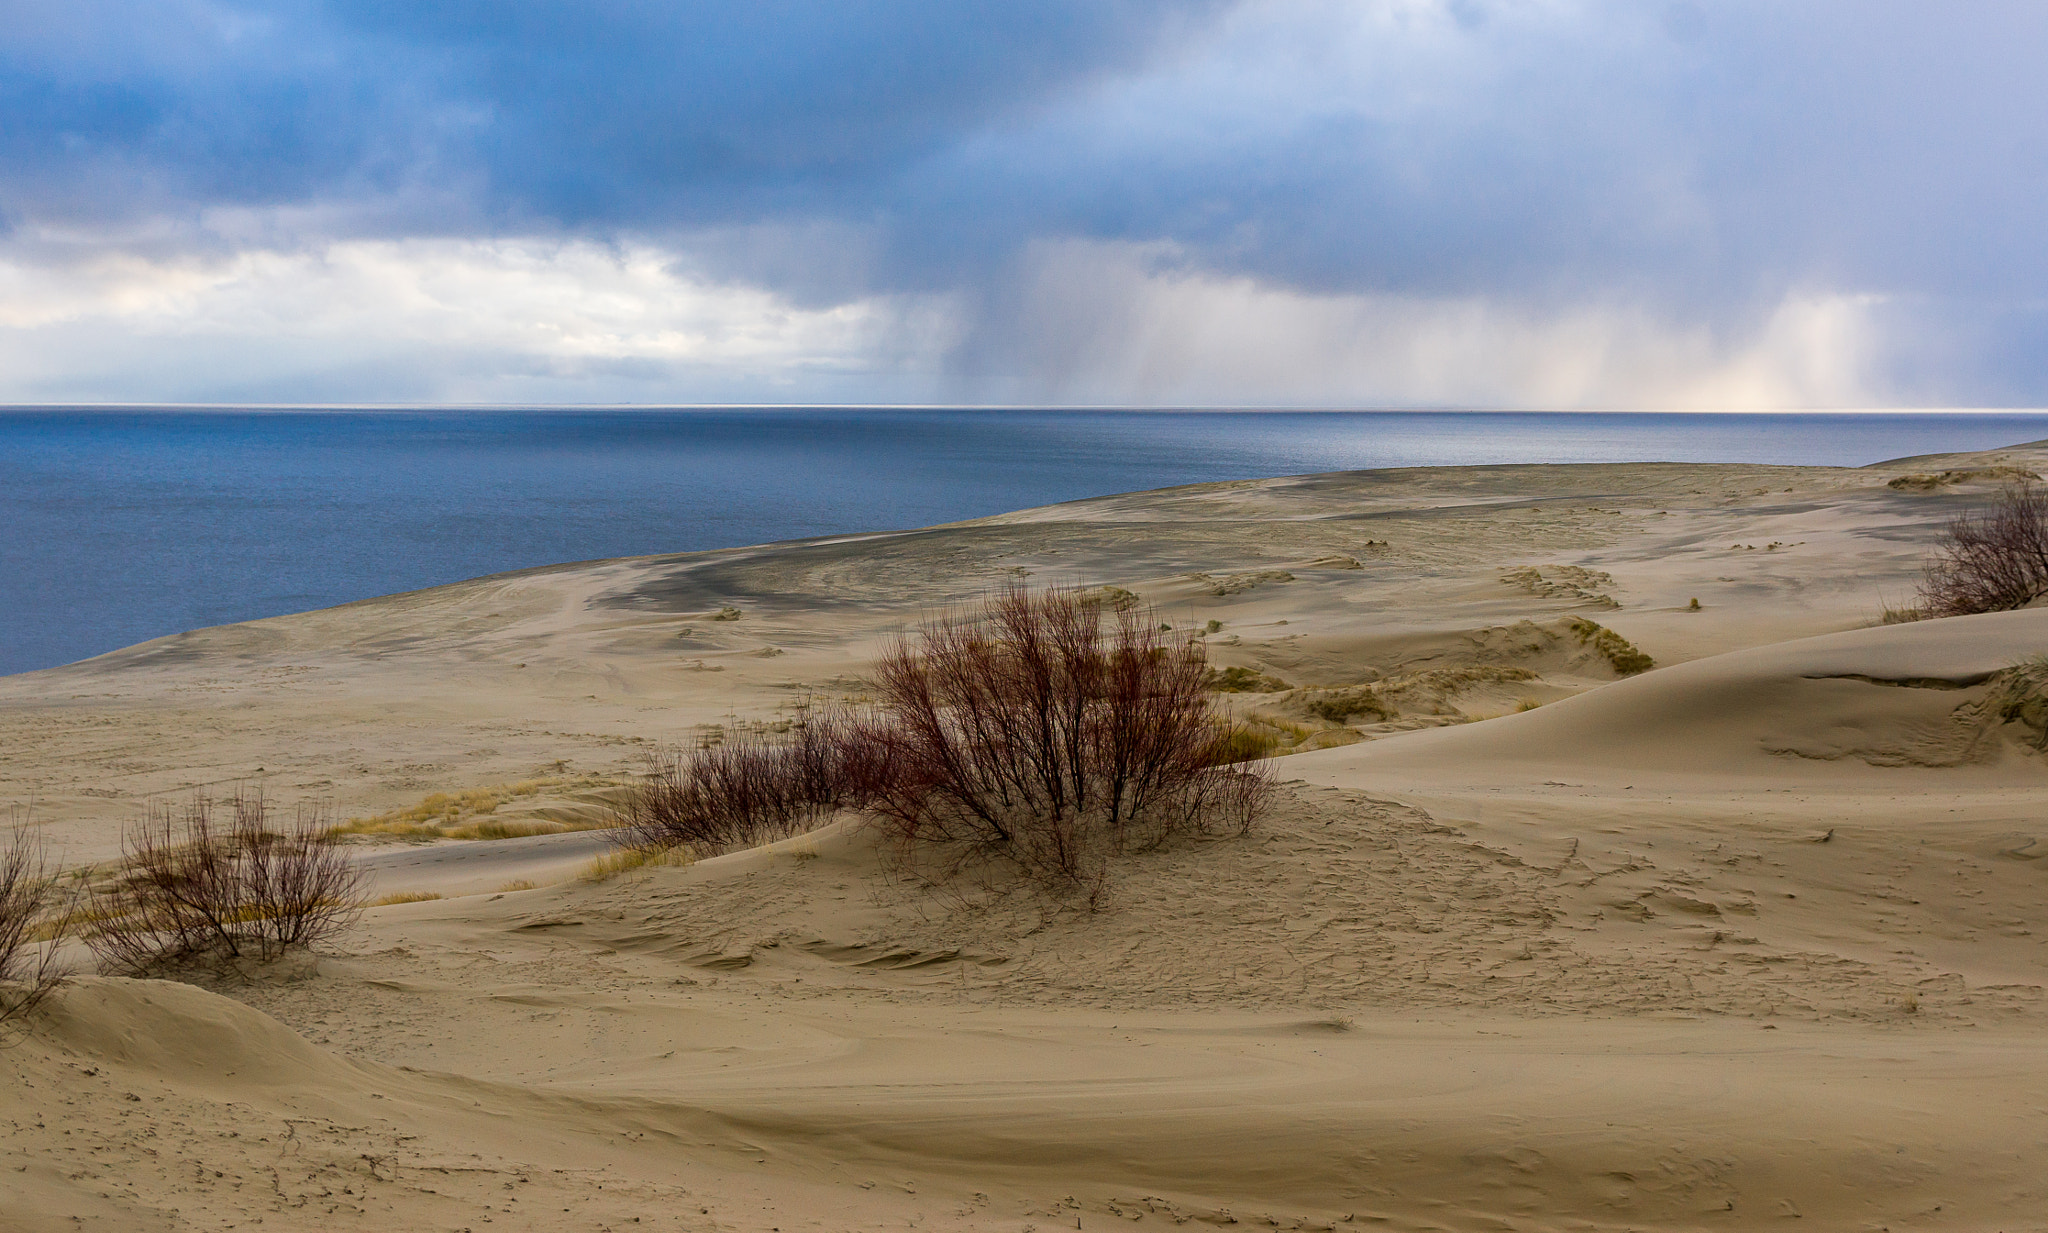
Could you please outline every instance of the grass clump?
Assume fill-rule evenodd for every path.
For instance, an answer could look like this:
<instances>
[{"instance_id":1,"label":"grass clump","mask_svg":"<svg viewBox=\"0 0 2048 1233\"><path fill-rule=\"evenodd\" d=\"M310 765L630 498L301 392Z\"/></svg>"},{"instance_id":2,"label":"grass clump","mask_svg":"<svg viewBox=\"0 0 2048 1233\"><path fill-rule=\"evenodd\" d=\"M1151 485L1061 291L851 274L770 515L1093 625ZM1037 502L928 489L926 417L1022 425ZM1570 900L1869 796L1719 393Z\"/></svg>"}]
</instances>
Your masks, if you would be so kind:
<instances>
[{"instance_id":1,"label":"grass clump","mask_svg":"<svg viewBox=\"0 0 2048 1233\"><path fill-rule=\"evenodd\" d=\"M2048 751L2048 654L2022 662L1997 675L1985 703L1986 711L1997 721L2020 724L2031 733L2034 748Z\"/></svg>"},{"instance_id":2,"label":"grass clump","mask_svg":"<svg viewBox=\"0 0 2048 1233\"><path fill-rule=\"evenodd\" d=\"M1614 631L1585 618L1576 617L1569 619L1569 628L1580 643L1589 647L1607 661L1618 675L1627 676L1650 670L1655 664L1652 658Z\"/></svg>"},{"instance_id":3,"label":"grass clump","mask_svg":"<svg viewBox=\"0 0 2048 1233\"><path fill-rule=\"evenodd\" d=\"M1901 491L1932 492L1948 486L1976 480L1999 480L2023 482L2041 479L2039 475L2021 468L2010 466L1994 466L1989 468L1955 469L1934 473L1919 473L1900 475L1887 482L1887 487Z\"/></svg>"},{"instance_id":4,"label":"grass clump","mask_svg":"<svg viewBox=\"0 0 2048 1233\"><path fill-rule=\"evenodd\" d=\"M491 840L598 829L611 824L600 812L583 821L542 818L501 819L494 816L501 806L550 792L590 790L609 785L610 781L598 776L546 776L501 785L430 794L415 805L369 817L355 818L329 828L326 834L331 838L350 836L388 836L413 839L445 839Z\"/></svg>"},{"instance_id":5,"label":"grass clump","mask_svg":"<svg viewBox=\"0 0 2048 1233\"><path fill-rule=\"evenodd\" d=\"M1417 716L1454 720L1477 718L1466 711L1461 699L1473 689L1537 680L1539 675L1530 669L1502 665L1474 665L1455 668L1425 669L1349 686L1301 689L1285 702L1303 716L1329 725L1376 724Z\"/></svg>"},{"instance_id":6,"label":"grass clump","mask_svg":"<svg viewBox=\"0 0 2048 1233\"><path fill-rule=\"evenodd\" d=\"M1219 764L1231 764L1255 762L1274 756L1283 743L1282 736L1269 725L1239 722L1230 724L1218 737L1212 754Z\"/></svg>"},{"instance_id":7,"label":"grass clump","mask_svg":"<svg viewBox=\"0 0 2048 1233\"><path fill-rule=\"evenodd\" d=\"M441 900L445 897L437 892L413 891L387 894L371 902L368 906L388 906Z\"/></svg>"},{"instance_id":8,"label":"grass clump","mask_svg":"<svg viewBox=\"0 0 2048 1233\"><path fill-rule=\"evenodd\" d=\"M601 883L633 870L651 867L687 867L695 862L695 856L687 846L679 846L665 848L623 847L594 859L579 872L578 879L588 883Z\"/></svg>"},{"instance_id":9,"label":"grass clump","mask_svg":"<svg viewBox=\"0 0 2048 1233\"><path fill-rule=\"evenodd\" d=\"M1203 682L1204 688L1218 693L1276 693L1288 690L1293 687L1283 680L1248 667L1233 666L1220 669L1209 669L1205 674Z\"/></svg>"},{"instance_id":10,"label":"grass clump","mask_svg":"<svg viewBox=\"0 0 2048 1233\"><path fill-rule=\"evenodd\" d=\"M1140 607L1143 601L1135 592L1111 584L1097 587L1084 589L1072 593L1073 600L1086 607L1105 608L1117 613L1128 613Z\"/></svg>"},{"instance_id":11,"label":"grass clump","mask_svg":"<svg viewBox=\"0 0 2048 1233\"><path fill-rule=\"evenodd\" d=\"M198 795L180 810L154 805L141 823L124 834L121 872L112 885L92 894L84 939L106 971L152 975L203 961L274 960L290 950L310 948L350 925L362 909L361 872L328 837L320 811L301 808L289 823L275 817L261 792L243 791L220 803Z\"/></svg>"},{"instance_id":12,"label":"grass clump","mask_svg":"<svg viewBox=\"0 0 2048 1233\"><path fill-rule=\"evenodd\" d=\"M1365 716L1368 722L1383 722L1395 713L1369 685L1336 689L1306 691L1301 701L1302 709L1311 716L1334 724L1345 724L1355 716Z\"/></svg>"}]
</instances>

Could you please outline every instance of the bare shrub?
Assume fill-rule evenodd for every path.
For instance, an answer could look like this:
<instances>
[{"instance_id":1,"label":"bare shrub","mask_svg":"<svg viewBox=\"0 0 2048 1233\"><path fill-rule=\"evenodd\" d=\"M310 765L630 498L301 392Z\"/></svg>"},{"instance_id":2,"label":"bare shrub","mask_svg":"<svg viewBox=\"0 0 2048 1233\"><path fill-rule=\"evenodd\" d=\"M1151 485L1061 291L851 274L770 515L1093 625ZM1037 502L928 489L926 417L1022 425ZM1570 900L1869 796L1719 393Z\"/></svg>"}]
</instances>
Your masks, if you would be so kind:
<instances>
[{"instance_id":1,"label":"bare shrub","mask_svg":"<svg viewBox=\"0 0 2048 1233\"><path fill-rule=\"evenodd\" d=\"M750 846L814 829L840 808L861 805L877 767L849 764L856 750L866 748L851 721L834 713L809 713L780 735L730 730L717 743L690 750L655 754L648 775L628 794L620 810L626 847L646 851L686 846L699 857Z\"/></svg>"},{"instance_id":2,"label":"bare shrub","mask_svg":"<svg viewBox=\"0 0 2048 1233\"><path fill-rule=\"evenodd\" d=\"M877 668L878 721L859 729L848 763L868 769L861 802L904 845L1007 860L1034 878L1080 885L1098 879L1109 857L1198 831L1248 829L1268 800L1271 782L1255 763L1233 762L1248 751L1207 706L1207 666L1199 640L1163 640L1153 614L1096 602L1088 594L1034 593L1016 585L992 597L976 616L938 620L891 648Z\"/></svg>"},{"instance_id":3,"label":"bare shrub","mask_svg":"<svg viewBox=\"0 0 2048 1233\"><path fill-rule=\"evenodd\" d=\"M0 1030L11 1028L33 1011L62 981L66 974L58 959L54 937L61 934L54 874L50 872L40 840L16 818L14 830L0 857Z\"/></svg>"},{"instance_id":4,"label":"bare shrub","mask_svg":"<svg viewBox=\"0 0 2048 1233\"><path fill-rule=\"evenodd\" d=\"M782 734L731 731L715 744L661 755L620 809L624 846L645 852L686 846L699 857L813 830L840 810L864 811L909 853L938 857L941 875L978 860L1001 860L1044 882L1097 885L1110 857L1195 832L1249 829L1272 790L1262 764L1275 743L1213 714L1208 697L1212 681L1199 639L1175 636L1134 604L1105 603L1100 592L1035 593L1017 585L994 596L976 614L934 621L890 648L876 669L878 701L871 711L808 713Z\"/></svg>"},{"instance_id":5,"label":"bare shrub","mask_svg":"<svg viewBox=\"0 0 2048 1233\"><path fill-rule=\"evenodd\" d=\"M2024 478L2008 485L1991 508L1965 512L1947 523L1925 567L1919 591L1921 610L1933 618L2019 609L2048 593L2048 493Z\"/></svg>"},{"instance_id":6,"label":"bare shrub","mask_svg":"<svg viewBox=\"0 0 2048 1233\"><path fill-rule=\"evenodd\" d=\"M324 834L326 820L319 811L300 808L292 821L273 829L270 805L260 792L245 791L219 803L200 795L179 809L160 804L124 836L122 874L112 887L94 895L85 939L105 971L152 973L202 960L275 959L287 951L319 944L353 922L363 906L361 871Z\"/></svg>"}]
</instances>

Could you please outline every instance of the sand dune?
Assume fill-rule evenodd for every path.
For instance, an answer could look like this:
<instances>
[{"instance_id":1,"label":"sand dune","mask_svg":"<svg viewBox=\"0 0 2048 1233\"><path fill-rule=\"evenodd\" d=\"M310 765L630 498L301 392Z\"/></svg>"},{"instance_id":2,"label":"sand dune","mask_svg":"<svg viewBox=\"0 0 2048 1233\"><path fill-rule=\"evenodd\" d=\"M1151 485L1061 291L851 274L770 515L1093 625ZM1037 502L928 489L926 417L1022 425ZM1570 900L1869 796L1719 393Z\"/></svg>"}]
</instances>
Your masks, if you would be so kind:
<instances>
[{"instance_id":1,"label":"sand dune","mask_svg":"<svg viewBox=\"0 0 2048 1233\"><path fill-rule=\"evenodd\" d=\"M1526 778L1537 767L1661 772L1695 776L1703 785L1741 778L1788 783L1830 779L1872 785L1887 782L1867 767L1953 768L1975 787L2005 782L2039 786L2043 768L2037 754L2043 733L1981 713L1994 676L2048 649L2048 608L1849 631L1718 655L1628 679L1524 714L1503 717L1486 725L1448 729L1346 754L1307 755L1289 768L1346 766L1362 783L1397 766Z\"/></svg>"},{"instance_id":2,"label":"sand dune","mask_svg":"<svg viewBox=\"0 0 2048 1233\"><path fill-rule=\"evenodd\" d=\"M317 970L208 986L82 978L1 1058L12 1092L0 1117L0 1229L316 1228L1049 1229L1119 1225L1446 1229L2023 1228L2041 1224L2048 967L2039 939L2048 768L2010 668L2048 650L2048 610L1877 627L1880 597L1902 598L1937 523L2048 451L2022 447L1853 470L1689 467L1486 468L1307 477L1119 496L923 531L542 570L176 638L0 684L1 782L74 861L104 859L143 796L258 778L281 800L322 797L363 818L441 793L530 781L475 818L564 819L650 747L725 721L768 721L803 696L860 696L867 659L893 629L1010 576L1114 586L1152 603L1253 685L1230 704L1347 744L1281 759L1282 801L1257 832L1132 857L1099 912L997 882L931 892L903 882L855 819L763 849L586 883L572 876L606 841L593 831L490 841L361 839L378 888L449 896L376 909ZM1631 674L1575 631L1594 621L1659 665ZM1317 719L1339 694L1382 708Z\"/></svg>"}]
</instances>

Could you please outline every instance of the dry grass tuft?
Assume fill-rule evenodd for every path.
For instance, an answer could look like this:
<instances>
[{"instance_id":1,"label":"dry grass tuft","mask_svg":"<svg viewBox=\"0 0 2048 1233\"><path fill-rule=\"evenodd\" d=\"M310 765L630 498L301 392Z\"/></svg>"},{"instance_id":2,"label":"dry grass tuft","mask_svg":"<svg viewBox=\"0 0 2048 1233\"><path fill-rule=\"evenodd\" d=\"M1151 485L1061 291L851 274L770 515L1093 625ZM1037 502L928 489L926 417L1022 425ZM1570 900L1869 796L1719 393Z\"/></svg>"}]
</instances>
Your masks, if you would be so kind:
<instances>
[{"instance_id":1,"label":"dry grass tuft","mask_svg":"<svg viewBox=\"0 0 2048 1233\"><path fill-rule=\"evenodd\" d=\"M391 906L412 903L441 900L445 897L438 892L415 891L411 892L399 892L385 895L371 902L368 906Z\"/></svg>"},{"instance_id":2,"label":"dry grass tuft","mask_svg":"<svg viewBox=\"0 0 2048 1233\"><path fill-rule=\"evenodd\" d=\"M590 883L602 883L627 872L647 867L687 867L695 862L695 857L687 846L679 846L665 848L627 847L595 858L577 874L579 880Z\"/></svg>"},{"instance_id":3,"label":"dry grass tuft","mask_svg":"<svg viewBox=\"0 0 2048 1233\"><path fill-rule=\"evenodd\" d=\"M1277 693L1293 688L1285 681L1248 667L1234 666L1220 669L1211 669L1204 675L1204 687L1214 692L1227 693ZM1220 622L1209 622L1220 628Z\"/></svg>"},{"instance_id":4,"label":"dry grass tuft","mask_svg":"<svg viewBox=\"0 0 2048 1233\"><path fill-rule=\"evenodd\" d=\"M1216 760L1223 764L1255 762L1274 756L1284 743L1281 734L1270 725L1241 721L1230 724L1218 738L1214 753Z\"/></svg>"},{"instance_id":5,"label":"dry grass tuft","mask_svg":"<svg viewBox=\"0 0 2048 1233\"><path fill-rule=\"evenodd\" d=\"M1625 676L1643 672L1655 667L1654 660L1614 631L1585 618L1574 617L1569 620L1569 627L1580 643L1588 646L1608 662L1617 674Z\"/></svg>"},{"instance_id":6,"label":"dry grass tuft","mask_svg":"<svg viewBox=\"0 0 2048 1233\"><path fill-rule=\"evenodd\" d=\"M328 830L327 837L392 836L401 838L491 840L601 829L611 824L608 818L596 813L582 821L541 818L510 820L493 817L501 806L547 793L594 793L613 785L613 781L600 775L538 777L509 784L430 794L413 806L365 818L353 818Z\"/></svg>"},{"instance_id":7,"label":"dry grass tuft","mask_svg":"<svg viewBox=\"0 0 2048 1233\"><path fill-rule=\"evenodd\" d=\"M1295 576L1287 570L1268 569L1238 573L1219 578L1207 573L1193 573L1185 576L1197 584L1208 594L1221 597L1239 594L1269 583L1294 582ZM1357 562L1352 561L1349 568L1360 568Z\"/></svg>"},{"instance_id":8,"label":"dry grass tuft","mask_svg":"<svg viewBox=\"0 0 2048 1233\"><path fill-rule=\"evenodd\" d=\"M1948 470L1936 473L1918 473L1901 475L1889 480L1886 487L1901 491L1932 492L1951 485L1977 480L2032 481L2042 479L2039 475L2021 468L2010 466L1996 466L1987 468Z\"/></svg>"},{"instance_id":9,"label":"dry grass tuft","mask_svg":"<svg viewBox=\"0 0 2048 1233\"><path fill-rule=\"evenodd\" d=\"M1120 613L1129 612L1141 606L1142 600L1137 594L1121 587L1110 585L1081 589L1071 593L1074 599L1085 606L1103 608Z\"/></svg>"},{"instance_id":10,"label":"dry grass tuft","mask_svg":"<svg viewBox=\"0 0 2048 1233\"><path fill-rule=\"evenodd\" d=\"M1984 704L1987 714L2001 722L2018 724L2030 732L2033 748L2048 750L2048 655L2033 658L1997 674Z\"/></svg>"},{"instance_id":11,"label":"dry grass tuft","mask_svg":"<svg viewBox=\"0 0 2048 1233\"><path fill-rule=\"evenodd\" d=\"M1539 674L1524 667L1501 665L1473 665L1456 668L1430 669L1405 673L1362 684L1328 688L1305 688L1294 692L1282 704L1301 716L1326 724L1344 725L1359 722L1374 724L1419 716L1437 720L1457 721L1483 717L1468 713L1458 699L1475 688L1536 680Z\"/></svg>"},{"instance_id":12,"label":"dry grass tuft","mask_svg":"<svg viewBox=\"0 0 2048 1233\"><path fill-rule=\"evenodd\" d=\"M1313 717L1335 724L1345 724L1355 716L1367 716L1367 722L1383 722L1398 713L1383 700L1379 693L1371 686L1355 686L1345 688L1304 690L1298 700L1304 712Z\"/></svg>"}]
</instances>

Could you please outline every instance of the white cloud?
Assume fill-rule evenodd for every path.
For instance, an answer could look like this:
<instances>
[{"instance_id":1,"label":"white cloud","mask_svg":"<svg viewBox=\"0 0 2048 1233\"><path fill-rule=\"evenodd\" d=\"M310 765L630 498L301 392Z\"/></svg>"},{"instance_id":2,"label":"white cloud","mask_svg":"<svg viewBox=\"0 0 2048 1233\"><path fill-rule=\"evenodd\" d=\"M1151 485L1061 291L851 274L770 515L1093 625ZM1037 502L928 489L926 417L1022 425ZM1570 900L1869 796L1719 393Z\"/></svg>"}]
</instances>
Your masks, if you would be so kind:
<instances>
[{"instance_id":1,"label":"white cloud","mask_svg":"<svg viewBox=\"0 0 2048 1233\"><path fill-rule=\"evenodd\" d=\"M464 240L342 241L307 251L252 249L221 256L159 256L116 250L60 262L0 261L0 396L12 400L194 400L243 398L516 401L552 399L694 401L735 397L830 397L845 377L880 384L930 371L950 340L942 300L872 295L823 306L796 306L771 290L700 279L678 269L674 253L657 246L568 241Z\"/></svg>"},{"instance_id":2,"label":"white cloud","mask_svg":"<svg viewBox=\"0 0 2048 1233\"><path fill-rule=\"evenodd\" d=\"M1034 244L1018 260L1003 292L969 311L956 296L866 296L801 306L770 290L693 275L691 255L659 246L528 240L341 241L310 252L255 249L212 258L107 251L67 264L0 263L0 398L15 401L301 401L456 402L975 401L1058 404L1348 406L1386 405L1751 407L1868 405L1881 399L1870 378L1872 297L1788 295L1766 319L1720 332L1622 303L1537 307L1484 296L1317 294L1187 267L1170 246L1071 241Z\"/></svg>"}]
</instances>

